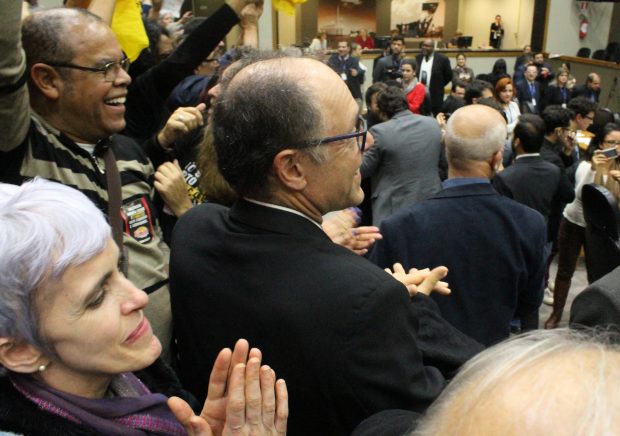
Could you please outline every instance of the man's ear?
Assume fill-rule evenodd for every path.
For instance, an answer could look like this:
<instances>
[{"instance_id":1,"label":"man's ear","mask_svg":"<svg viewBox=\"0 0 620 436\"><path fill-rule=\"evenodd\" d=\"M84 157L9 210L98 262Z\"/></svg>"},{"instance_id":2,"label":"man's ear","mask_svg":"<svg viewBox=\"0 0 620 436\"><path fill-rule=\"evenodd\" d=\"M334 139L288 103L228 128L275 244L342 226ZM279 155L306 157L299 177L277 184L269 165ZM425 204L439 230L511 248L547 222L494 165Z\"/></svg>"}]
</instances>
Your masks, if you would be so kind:
<instances>
[{"instance_id":1,"label":"man's ear","mask_svg":"<svg viewBox=\"0 0 620 436\"><path fill-rule=\"evenodd\" d=\"M502 167L503 157L503 150L499 150L492 156L491 167L495 172L499 171Z\"/></svg>"},{"instance_id":2,"label":"man's ear","mask_svg":"<svg viewBox=\"0 0 620 436\"><path fill-rule=\"evenodd\" d=\"M46 358L40 350L29 344L23 341L17 342L10 338L0 337L0 362L4 367L13 372L27 374L37 372L40 366L49 364L49 359Z\"/></svg>"},{"instance_id":3,"label":"man's ear","mask_svg":"<svg viewBox=\"0 0 620 436\"><path fill-rule=\"evenodd\" d=\"M274 158L273 165L274 175L279 182L288 188L297 191L303 190L307 184L306 175L309 170L309 158L304 159L300 150L286 149L278 153Z\"/></svg>"},{"instance_id":4,"label":"man's ear","mask_svg":"<svg viewBox=\"0 0 620 436\"><path fill-rule=\"evenodd\" d=\"M35 85L46 98L50 100L57 100L60 96L64 87L64 81L53 67L42 63L38 63L33 65L30 72L31 79Z\"/></svg>"}]
</instances>

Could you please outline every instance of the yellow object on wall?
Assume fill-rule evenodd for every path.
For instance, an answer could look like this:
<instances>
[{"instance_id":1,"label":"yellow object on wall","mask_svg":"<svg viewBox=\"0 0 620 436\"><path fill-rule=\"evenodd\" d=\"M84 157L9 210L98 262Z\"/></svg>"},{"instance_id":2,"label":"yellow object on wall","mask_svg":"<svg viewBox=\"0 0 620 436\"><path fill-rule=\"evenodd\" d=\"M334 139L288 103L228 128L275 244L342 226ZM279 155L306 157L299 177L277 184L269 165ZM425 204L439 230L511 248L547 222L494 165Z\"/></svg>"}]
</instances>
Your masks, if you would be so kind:
<instances>
[{"instance_id":1,"label":"yellow object on wall","mask_svg":"<svg viewBox=\"0 0 620 436\"><path fill-rule=\"evenodd\" d=\"M149 46L148 38L141 17L141 2L138 0L117 0L112 21L112 28L123 50L131 61L135 61L139 55L141 51Z\"/></svg>"}]
</instances>

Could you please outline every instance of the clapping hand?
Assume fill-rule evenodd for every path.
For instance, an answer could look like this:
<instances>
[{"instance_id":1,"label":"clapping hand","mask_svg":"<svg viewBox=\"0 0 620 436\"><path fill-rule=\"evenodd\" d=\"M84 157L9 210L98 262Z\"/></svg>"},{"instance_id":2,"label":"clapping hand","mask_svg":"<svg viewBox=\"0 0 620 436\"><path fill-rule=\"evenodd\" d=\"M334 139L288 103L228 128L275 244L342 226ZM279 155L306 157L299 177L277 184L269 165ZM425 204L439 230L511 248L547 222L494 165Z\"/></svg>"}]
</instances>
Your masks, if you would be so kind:
<instances>
[{"instance_id":1,"label":"clapping hand","mask_svg":"<svg viewBox=\"0 0 620 436\"><path fill-rule=\"evenodd\" d=\"M177 397L171 397L168 401L168 405L175 416L191 436L249 435L272 436L285 435L288 416L288 393L284 380L276 380L275 372L267 365L261 366L262 353L256 347L248 351L249 343L241 338L235 345L234 350L224 349L218 354L210 376L207 398L200 416L195 415L189 405L183 400Z\"/></svg>"}]
</instances>

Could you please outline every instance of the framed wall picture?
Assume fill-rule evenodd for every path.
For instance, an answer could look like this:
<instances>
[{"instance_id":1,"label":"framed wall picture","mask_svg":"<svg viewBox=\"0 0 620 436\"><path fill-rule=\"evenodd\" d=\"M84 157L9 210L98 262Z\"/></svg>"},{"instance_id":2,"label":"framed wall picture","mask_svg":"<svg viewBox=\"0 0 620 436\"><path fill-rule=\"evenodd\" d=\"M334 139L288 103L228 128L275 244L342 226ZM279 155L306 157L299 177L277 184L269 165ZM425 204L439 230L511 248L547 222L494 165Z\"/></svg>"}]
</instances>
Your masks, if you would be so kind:
<instances>
[{"instance_id":1,"label":"framed wall picture","mask_svg":"<svg viewBox=\"0 0 620 436\"><path fill-rule=\"evenodd\" d=\"M439 0L431 2L416 0L392 0L391 7L391 29L398 29L399 33L411 38L442 38L443 34L445 19L445 0Z\"/></svg>"},{"instance_id":2,"label":"framed wall picture","mask_svg":"<svg viewBox=\"0 0 620 436\"><path fill-rule=\"evenodd\" d=\"M373 33L376 29L376 0L319 0L318 13L318 30L327 32L328 37L355 37L361 28Z\"/></svg>"}]
</instances>

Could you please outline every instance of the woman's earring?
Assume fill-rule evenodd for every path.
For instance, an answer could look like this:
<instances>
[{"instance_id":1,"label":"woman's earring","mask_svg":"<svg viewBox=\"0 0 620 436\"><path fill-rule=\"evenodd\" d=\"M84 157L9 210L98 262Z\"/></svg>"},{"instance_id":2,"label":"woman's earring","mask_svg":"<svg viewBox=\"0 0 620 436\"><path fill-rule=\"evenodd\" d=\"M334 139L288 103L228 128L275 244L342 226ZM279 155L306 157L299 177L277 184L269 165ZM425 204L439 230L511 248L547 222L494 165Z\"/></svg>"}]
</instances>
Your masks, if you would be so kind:
<instances>
[{"instance_id":1,"label":"woman's earring","mask_svg":"<svg viewBox=\"0 0 620 436\"><path fill-rule=\"evenodd\" d=\"M39 366L38 369L39 372L44 372L47 368L48 365L44 364L43 364Z\"/></svg>"}]
</instances>

